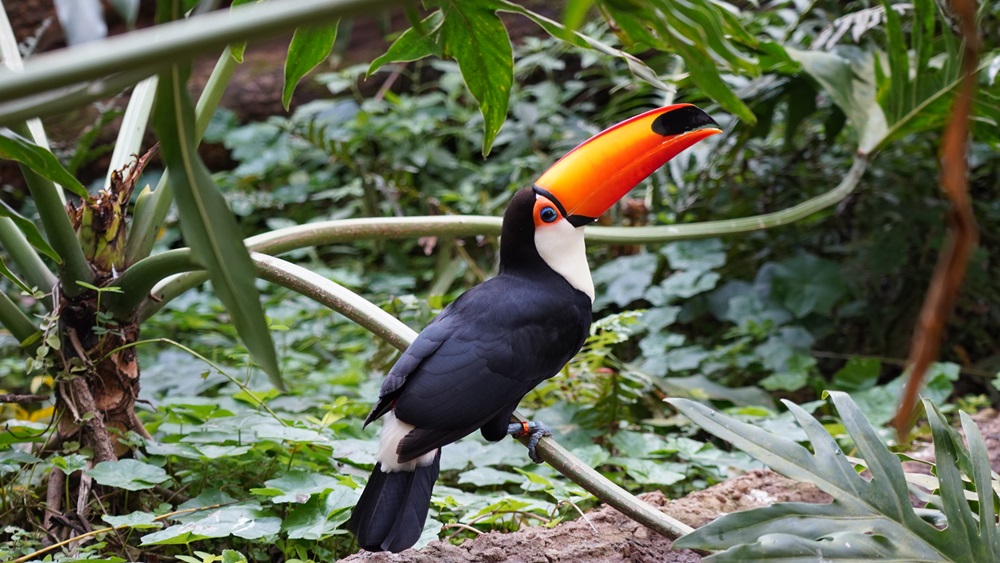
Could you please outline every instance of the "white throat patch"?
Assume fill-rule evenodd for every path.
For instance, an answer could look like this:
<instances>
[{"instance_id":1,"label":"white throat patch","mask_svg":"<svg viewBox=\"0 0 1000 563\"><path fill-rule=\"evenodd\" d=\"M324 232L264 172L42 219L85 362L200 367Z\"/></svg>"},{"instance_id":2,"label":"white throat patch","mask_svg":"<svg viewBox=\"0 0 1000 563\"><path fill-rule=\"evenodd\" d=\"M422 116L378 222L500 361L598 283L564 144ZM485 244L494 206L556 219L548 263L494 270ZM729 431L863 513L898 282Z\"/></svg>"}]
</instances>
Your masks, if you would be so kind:
<instances>
[{"instance_id":1,"label":"white throat patch","mask_svg":"<svg viewBox=\"0 0 1000 563\"><path fill-rule=\"evenodd\" d=\"M573 287L588 295L593 303L595 295L594 286L585 251L584 227L575 227L563 218L559 221L542 227L536 227L534 238L536 248L540 256L555 272L559 274Z\"/></svg>"}]
</instances>

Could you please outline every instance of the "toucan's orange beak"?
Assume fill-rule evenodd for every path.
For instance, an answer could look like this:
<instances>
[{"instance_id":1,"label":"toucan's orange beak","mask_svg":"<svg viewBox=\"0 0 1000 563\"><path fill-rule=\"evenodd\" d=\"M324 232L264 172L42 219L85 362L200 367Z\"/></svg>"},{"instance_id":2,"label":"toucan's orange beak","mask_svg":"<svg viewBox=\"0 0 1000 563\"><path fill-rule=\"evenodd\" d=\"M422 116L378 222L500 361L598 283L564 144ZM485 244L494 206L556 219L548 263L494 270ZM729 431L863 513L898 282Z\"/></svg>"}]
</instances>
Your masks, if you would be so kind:
<instances>
[{"instance_id":1,"label":"toucan's orange beak","mask_svg":"<svg viewBox=\"0 0 1000 563\"><path fill-rule=\"evenodd\" d=\"M640 182L679 153L705 138L721 132L716 122L703 111L691 104L677 104L650 111L613 126L579 145L550 167L535 183L535 189L558 202L564 215L576 226L582 226L595 220Z\"/></svg>"}]
</instances>

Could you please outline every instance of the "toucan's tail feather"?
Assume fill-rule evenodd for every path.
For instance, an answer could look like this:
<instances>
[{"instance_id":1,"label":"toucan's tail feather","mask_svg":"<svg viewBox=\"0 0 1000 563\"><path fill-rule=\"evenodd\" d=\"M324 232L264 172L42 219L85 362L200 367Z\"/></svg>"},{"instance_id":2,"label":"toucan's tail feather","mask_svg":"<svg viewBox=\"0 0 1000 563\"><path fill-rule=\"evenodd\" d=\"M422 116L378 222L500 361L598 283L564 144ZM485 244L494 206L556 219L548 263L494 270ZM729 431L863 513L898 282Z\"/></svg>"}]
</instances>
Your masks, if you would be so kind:
<instances>
[{"instance_id":1,"label":"toucan's tail feather","mask_svg":"<svg viewBox=\"0 0 1000 563\"><path fill-rule=\"evenodd\" d=\"M414 545L421 535L429 508L432 489L439 473L440 449L430 465L416 467L414 471L384 472L378 462L347 525L348 529L354 533L360 546L366 550L400 552Z\"/></svg>"}]
</instances>

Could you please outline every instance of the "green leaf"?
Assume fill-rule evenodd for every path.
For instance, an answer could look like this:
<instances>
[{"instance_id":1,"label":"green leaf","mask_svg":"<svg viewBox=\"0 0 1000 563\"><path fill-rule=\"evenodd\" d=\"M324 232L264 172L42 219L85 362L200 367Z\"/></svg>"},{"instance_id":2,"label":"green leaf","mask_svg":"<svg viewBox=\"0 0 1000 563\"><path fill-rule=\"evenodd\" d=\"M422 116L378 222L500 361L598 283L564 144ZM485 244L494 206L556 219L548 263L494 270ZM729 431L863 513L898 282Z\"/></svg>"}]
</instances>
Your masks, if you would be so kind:
<instances>
[{"instance_id":1,"label":"green leaf","mask_svg":"<svg viewBox=\"0 0 1000 563\"><path fill-rule=\"evenodd\" d=\"M563 24L568 30L573 31L577 29L584 23L587 12L594 3L594 0L568 0L563 11Z\"/></svg>"},{"instance_id":2,"label":"green leaf","mask_svg":"<svg viewBox=\"0 0 1000 563\"><path fill-rule=\"evenodd\" d=\"M231 549L225 549L222 553L221 563L247 563L246 557L241 553Z\"/></svg>"},{"instance_id":3,"label":"green leaf","mask_svg":"<svg viewBox=\"0 0 1000 563\"><path fill-rule=\"evenodd\" d=\"M234 536L245 539L258 539L278 534L281 528L281 519L273 515L270 511L262 510L259 504L246 503L241 505L224 507L210 512L199 519L172 526L160 531L143 536L141 545L162 545L185 544L204 539Z\"/></svg>"},{"instance_id":4,"label":"green leaf","mask_svg":"<svg viewBox=\"0 0 1000 563\"><path fill-rule=\"evenodd\" d=\"M668 377L663 379L660 385L667 393L673 396L688 397L698 400L721 400L728 401L736 405L764 405L770 408L773 407L773 400L770 394L755 386L740 387L736 388L725 386L711 380L703 374L686 377Z\"/></svg>"},{"instance_id":5,"label":"green leaf","mask_svg":"<svg viewBox=\"0 0 1000 563\"><path fill-rule=\"evenodd\" d=\"M502 471L489 467L479 467L462 472L459 477L458 484L470 484L479 487L502 485L509 483L521 483L524 479L519 475L510 472Z\"/></svg>"},{"instance_id":6,"label":"green leaf","mask_svg":"<svg viewBox=\"0 0 1000 563\"><path fill-rule=\"evenodd\" d=\"M671 268L678 270L706 271L715 269L725 265L726 261L725 247L720 239L700 239L679 241L666 244L660 252L666 257Z\"/></svg>"},{"instance_id":7,"label":"green leaf","mask_svg":"<svg viewBox=\"0 0 1000 563\"><path fill-rule=\"evenodd\" d=\"M395 40L386 53L372 61L366 73L369 77L385 64L392 62L410 62L434 55L443 58L443 54L438 42L441 25L443 21L443 11L438 10L420 22L420 26L415 26L405 31Z\"/></svg>"},{"instance_id":8,"label":"green leaf","mask_svg":"<svg viewBox=\"0 0 1000 563\"><path fill-rule=\"evenodd\" d=\"M103 521L116 528L126 526L131 528L140 529L158 528L163 527L161 523L155 520L156 515L149 512L135 511L127 515L115 516L106 514L101 517Z\"/></svg>"},{"instance_id":9,"label":"green leaf","mask_svg":"<svg viewBox=\"0 0 1000 563\"><path fill-rule=\"evenodd\" d=\"M58 263L62 262L61 258L45 239L42 235L35 222L24 217L8 206L6 202L0 201L0 217L6 217L12 220L28 241L33 247Z\"/></svg>"},{"instance_id":10,"label":"green leaf","mask_svg":"<svg viewBox=\"0 0 1000 563\"><path fill-rule=\"evenodd\" d=\"M6 128L0 128L0 158L17 161L26 166L39 175L62 186L80 197L85 198L88 194L85 187L62 165L53 153Z\"/></svg>"},{"instance_id":11,"label":"green leaf","mask_svg":"<svg viewBox=\"0 0 1000 563\"><path fill-rule=\"evenodd\" d=\"M306 503L311 496L340 488L350 488L340 483L338 479L321 474L302 471L291 471L280 477L265 482L266 488L250 489L250 493L266 496L272 496L271 501L275 503Z\"/></svg>"},{"instance_id":12,"label":"green leaf","mask_svg":"<svg viewBox=\"0 0 1000 563\"><path fill-rule=\"evenodd\" d=\"M97 464L85 473L102 485L116 487L132 491L148 489L170 479L166 472L163 468L132 459L124 459L115 461L104 461Z\"/></svg>"},{"instance_id":13,"label":"green leaf","mask_svg":"<svg viewBox=\"0 0 1000 563\"><path fill-rule=\"evenodd\" d=\"M941 530L927 524L913 510L903 469L897 456L890 452L847 394L839 392L828 393L870 473L870 478L858 473L823 426L794 403L784 402L811 442L812 452L787 438L720 414L700 404L680 399L667 400L704 429L724 439L790 478L811 482L835 498L831 504L787 503L726 515L675 542L675 546L722 551L714 555L712 561L776 560L801 561L821 559L835 561L889 560L904 561L994 561L1000 554L996 541L988 536L997 529L992 516L987 510L990 531L980 531L967 503L957 464L971 464L960 440L930 403L925 403L934 436L947 528ZM989 470L980 459L978 472L981 476Z\"/></svg>"},{"instance_id":14,"label":"green leaf","mask_svg":"<svg viewBox=\"0 0 1000 563\"><path fill-rule=\"evenodd\" d=\"M818 83L845 115L857 132L859 149L862 153L869 154L877 148L887 134L888 126L885 114L877 102L873 54L854 48L841 48L833 52L805 51L789 48L785 49L791 58L800 64L803 70Z\"/></svg>"},{"instance_id":15,"label":"green leaf","mask_svg":"<svg viewBox=\"0 0 1000 563\"><path fill-rule=\"evenodd\" d=\"M833 308L846 293L846 286L841 276L837 263L811 255L803 254L780 262L775 266L772 280L771 295L798 319L812 313L829 315Z\"/></svg>"},{"instance_id":16,"label":"green leaf","mask_svg":"<svg viewBox=\"0 0 1000 563\"><path fill-rule=\"evenodd\" d=\"M682 270L673 273L656 286L650 288L645 297L653 304L663 304L678 300L683 300L708 291L715 288L720 276L719 272L694 270Z\"/></svg>"},{"instance_id":17,"label":"green leaf","mask_svg":"<svg viewBox=\"0 0 1000 563\"><path fill-rule=\"evenodd\" d=\"M599 309L611 303L623 307L643 297L649 287L655 272L659 264L659 260L655 254L637 254L617 258L597 268L592 275L595 285L605 285L604 290L599 292L594 305L595 309Z\"/></svg>"},{"instance_id":18,"label":"green leaf","mask_svg":"<svg viewBox=\"0 0 1000 563\"><path fill-rule=\"evenodd\" d=\"M54 467L58 468L64 472L67 476L77 471L85 470L87 467L88 460L86 456L79 454L71 454L66 456L58 456L50 459L50 464Z\"/></svg>"},{"instance_id":19,"label":"green leaf","mask_svg":"<svg viewBox=\"0 0 1000 563\"><path fill-rule=\"evenodd\" d=\"M844 366L834 374L832 382L836 389L849 392L859 391L871 388L877 384L881 371L881 363L879 359L873 358L851 357Z\"/></svg>"},{"instance_id":20,"label":"green leaf","mask_svg":"<svg viewBox=\"0 0 1000 563\"><path fill-rule=\"evenodd\" d=\"M282 94L282 103L286 111L289 109L292 96L299 81L309 72L328 58L336 40L339 20L334 23L320 26L301 27L296 29L289 46L284 68L284 84Z\"/></svg>"},{"instance_id":21,"label":"green leaf","mask_svg":"<svg viewBox=\"0 0 1000 563\"><path fill-rule=\"evenodd\" d=\"M349 519L349 512L345 509L354 505L360 496L360 490L355 491L347 487L342 487L326 495L314 495L304 504L294 506L282 523L282 531L288 534L289 539L318 540L333 534L338 527Z\"/></svg>"},{"instance_id":22,"label":"green leaf","mask_svg":"<svg viewBox=\"0 0 1000 563\"><path fill-rule=\"evenodd\" d=\"M174 65L161 75L157 88L157 100L153 118L179 211L182 231L195 259L206 268L215 290L232 318L233 324L248 349L276 387L283 388L273 344L261 306L255 283L256 275L255 268L243 243L240 231L231 212L196 150L194 109L186 89L188 71Z\"/></svg>"},{"instance_id":23,"label":"green leaf","mask_svg":"<svg viewBox=\"0 0 1000 563\"><path fill-rule=\"evenodd\" d=\"M513 81L513 51L506 28L493 8L484 3L453 0L443 3L444 21L440 30L440 44L444 55L457 61L466 85L479 103L484 122L483 156L489 155L494 140L505 120Z\"/></svg>"}]
</instances>

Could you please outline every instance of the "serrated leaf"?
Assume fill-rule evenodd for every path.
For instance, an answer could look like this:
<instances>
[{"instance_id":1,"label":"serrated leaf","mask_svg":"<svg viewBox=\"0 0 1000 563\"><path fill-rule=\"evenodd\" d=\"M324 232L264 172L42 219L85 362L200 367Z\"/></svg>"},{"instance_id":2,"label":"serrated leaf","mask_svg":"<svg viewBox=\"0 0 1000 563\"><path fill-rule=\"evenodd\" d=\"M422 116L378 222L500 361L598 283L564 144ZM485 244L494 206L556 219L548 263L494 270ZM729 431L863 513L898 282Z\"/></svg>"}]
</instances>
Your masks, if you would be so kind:
<instances>
[{"instance_id":1,"label":"serrated leaf","mask_svg":"<svg viewBox=\"0 0 1000 563\"><path fill-rule=\"evenodd\" d=\"M62 165L53 153L6 128L0 128L0 158L17 161L26 166L39 175L60 185L64 188L85 199L88 194L85 187Z\"/></svg>"},{"instance_id":2,"label":"serrated leaf","mask_svg":"<svg viewBox=\"0 0 1000 563\"><path fill-rule=\"evenodd\" d=\"M215 291L231 316L233 324L247 348L277 388L283 388L274 348L255 284L256 271L242 240L242 235L231 212L196 150L194 108L186 89L188 69L174 66L160 75L153 119L161 144L161 151L168 168L180 216L182 231L195 259L206 269Z\"/></svg>"},{"instance_id":3,"label":"serrated leaf","mask_svg":"<svg viewBox=\"0 0 1000 563\"><path fill-rule=\"evenodd\" d=\"M133 491L148 489L170 479L166 472L163 468L132 459L124 459L113 461L102 461L86 472L93 480L102 485L115 487Z\"/></svg>"},{"instance_id":4,"label":"serrated leaf","mask_svg":"<svg viewBox=\"0 0 1000 563\"><path fill-rule=\"evenodd\" d=\"M513 79L513 51L506 28L494 9L478 2L465 2L454 0L442 5L444 20L440 30L440 44L444 55L457 61L466 85L478 102L484 121L483 157L488 155L495 139L506 118Z\"/></svg>"},{"instance_id":5,"label":"serrated leaf","mask_svg":"<svg viewBox=\"0 0 1000 563\"><path fill-rule=\"evenodd\" d=\"M822 425L796 405L785 402L799 425L805 430L813 448L811 452L788 439L722 415L702 405L684 400L667 400L704 429L728 441L788 477L813 483L834 497L834 502L826 505L788 503L727 515L675 542L675 546L725 551L713 555L712 561L776 560L791 561L823 560L836 561L888 560L903 561L993 561L1000 555L985 532L980 534L965 499L961 477L954 459L969 459L962 453L961 438L948 435L951 430L930 403L925 403L935 439L936 454L948 526L941 531L923 521L912 509L904 472L897 456L890 452L848 396L840 392L828 393L870 471L870 481L861 476ZM989 469L980 463L980 474ZM989 513L991 527L996 527Z\"/></svg>"},{"instance_id":6,"label":"serrated leaf","mask_svg":"<svg viewBox=\"0 0 1000 563\"><path fill-rule=\"evenodd\" d=\"M282 93L282 103L286 111L289 109L292 96L297 85L300 80L328 57L336 40L339 20L329 24L296 28L289 46L284 67L284 83Z\"/></svg>"}]
</instances>

